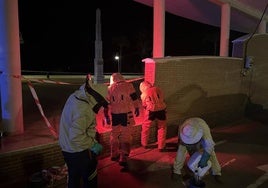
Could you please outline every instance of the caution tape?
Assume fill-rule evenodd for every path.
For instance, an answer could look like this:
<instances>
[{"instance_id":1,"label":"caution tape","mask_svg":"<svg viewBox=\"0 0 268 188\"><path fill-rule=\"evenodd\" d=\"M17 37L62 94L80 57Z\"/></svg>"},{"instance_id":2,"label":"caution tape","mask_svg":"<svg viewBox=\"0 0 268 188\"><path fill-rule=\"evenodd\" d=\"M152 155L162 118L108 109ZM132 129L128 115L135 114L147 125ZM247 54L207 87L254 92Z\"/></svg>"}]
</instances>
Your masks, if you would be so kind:
<instances>
[{"instance_id":1,"label":"caution tape","mask_svg":"<svg viewBox=\"0 0 268 188\"><path fill-rule=\"evenodd\" d=\"M71 83L56 81L51 80L39 79L26 79L29 80L40 83L48 83L52 84L67 85L71 85Z\"/></svg>"},{"instance_id":2,"label":"caution tape","mask_svg":"<svg viewBox=\"0 0 268 188\"><path fill-rule=\"evenodd\" d=\"M53 136L57 139L58 138L58 134L55 128L55 127L52 126L49 121L45 115L42 107L40 103L39 99L33 86L30 80L29 79L27 83L30 89L31 93L38 108L46 124L49 129L49 130Z\"/></svg>"},{"instance_id":3,"label":"caution tape","mask_svg":"<svg viewBox=\"0 0 268 188\"><path fill-rule=\"evenodd\" d=\"M67 85L71 85L71 83L57 81L42 79L28 79L22 76L14 76L12 77L18 78L20 77L26 80L29 87L32 95L34 99L35 103L37 106L41 114L41 115L45 122L51 133L56 139L58 138L58 134L56 128L55 130L55 126L52 126L47 117L46 117L42 107L40 101L34 88L31 81L37 82L40 83L48 83L52 84Z\"/></svg>"},{"instance_id":4,"label":"caution tape","mask_svg":"<svg viewBox=\"0 0 268 188\"><path fill-rule=\"evenodd\" d=\"M43 83L55 84L64 85L72 85L74 84L65 82L57 81L42 79L35 79L33 78L29 79L24 77L20 75L11 75L13 78L24 79L27 81L27 84L30 89L32 95L41 115L44 120L46 124L49 129L50 133L57 139L58 139L58 134L56 128L55 130L55 126L52 126L48 119L45 115L44 111L41 104L36 92L32 84L32 82ZM144 78L135 78L137 79L126 80L127 82L131 82L143 79ZM104 83L107 85L109 85L109 83Z\"/></svg>"},{"instance_id":5,"label":"caution tape","mask_svg":"<svg viewBox=\"0 0 268 188\"><path fill-rule=\"evenodd\" d=\"M29 86L31 93L34 99L35 103L37 106L46 124L49 129L49 130L53 136L57 139L58 138L58 134L55 128L55 127L52 126L47 117L46 117L40 102L36 92L30 80L41 83L45 83L62 84L70 84L70 83L54 81L49 80L37 79L28 79L20 75L10 75L1 73L1 74L10 76L14 78L21 79L25 79L27 81L27 85Z\"/></svg>"}]
</instances>

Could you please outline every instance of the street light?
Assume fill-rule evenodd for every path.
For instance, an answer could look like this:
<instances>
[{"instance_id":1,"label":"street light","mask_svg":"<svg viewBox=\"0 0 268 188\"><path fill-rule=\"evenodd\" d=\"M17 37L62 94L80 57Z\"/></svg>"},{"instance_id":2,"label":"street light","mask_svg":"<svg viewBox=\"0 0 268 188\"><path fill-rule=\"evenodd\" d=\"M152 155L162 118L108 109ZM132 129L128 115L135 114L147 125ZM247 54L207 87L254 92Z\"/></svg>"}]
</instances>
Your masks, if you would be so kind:
<instances>
[{"instance_id":1,"label":"street light","mask_svg":"<svg viewBox=\"0 0 268 188\"><path fill-rule=\"evenodd\" d=\"M118 72L120 73L121 72L120 67L120 56L116 54L115 59L117 61L118 67Z\"/></svg>"}]
</instances>

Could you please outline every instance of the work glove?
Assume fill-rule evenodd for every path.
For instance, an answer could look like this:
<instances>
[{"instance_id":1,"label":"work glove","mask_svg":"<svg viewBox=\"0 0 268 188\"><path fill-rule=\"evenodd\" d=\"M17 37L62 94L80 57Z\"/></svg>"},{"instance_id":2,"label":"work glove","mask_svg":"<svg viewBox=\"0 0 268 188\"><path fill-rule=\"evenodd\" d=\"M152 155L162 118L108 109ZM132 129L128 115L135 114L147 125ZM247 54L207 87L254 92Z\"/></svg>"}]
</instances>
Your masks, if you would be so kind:
<instances>
[{"instance_id":1,"label":"work glove","mask_svg":"<svg viewBox=\"0 0 268 188\"><path fill-rule=\"evenodd\" d=\"M207 163L210 157L210 154L208 153L204 150L204 151L198 164L198 167L204 168L203 167L207 166Z\"/></svg>"},{"instance_id":2,"label":"work glove","mask_svg":"<svg viewBox=\"0 0 268 188\"><path fill-rule=\"evenodd\" d=\"M96 154L97 155L98 155L102 152L103 148L103 146L101 144L97 143L96 143L89 149Z\"/></svg>"},{"instance_id":3,"label":"work glove","mask_svg":"<svg viewBox=\"0 0 268 188\"><path fill-rule=\"evenodd\" d=\"M135 108L135 116L138 117L139 115L139 108Z\"/></svg>"}]
</instances>

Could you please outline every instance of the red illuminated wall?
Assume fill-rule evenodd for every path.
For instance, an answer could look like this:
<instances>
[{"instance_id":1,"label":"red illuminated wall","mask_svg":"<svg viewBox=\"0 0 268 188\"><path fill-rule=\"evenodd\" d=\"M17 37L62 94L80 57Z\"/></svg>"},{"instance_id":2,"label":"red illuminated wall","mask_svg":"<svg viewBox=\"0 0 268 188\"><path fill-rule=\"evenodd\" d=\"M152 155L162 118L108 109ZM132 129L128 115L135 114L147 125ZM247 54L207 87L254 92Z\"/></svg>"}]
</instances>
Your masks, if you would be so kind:
<instances>
[{"instance_id":1,"label":"red illuminated wall","mask_svg":"<svg viewBox=\"0 0 268 188\"><path fill-rule=\"evenodd\" d=\"M155 68L156 64L152 62L150 63L145 63L145 72L144 79L148 81L153 84L155 83Z\"/></svg>"},{"instance_id":2,"label":"red illuminated wall","mask_svg":"<svg viewBox=\"0 0 268 188\"><path fill-rule=\"evenodd\" d=\"M233 121L241 118L244 114L245 107L247 100L247 93L249 85L249 76L245 77L241 76L241 66L243 62L242 59L235 58L208 56L196 57L173 57L150 59L145 63L145 79L152 82L163 90L165 96L165 100L167 104L168 130L168 136L174 136L177 132L177 126L186 118L194 116L198 116L203 118L213 125L221 124Z\"/></svg>"}]
</instances>

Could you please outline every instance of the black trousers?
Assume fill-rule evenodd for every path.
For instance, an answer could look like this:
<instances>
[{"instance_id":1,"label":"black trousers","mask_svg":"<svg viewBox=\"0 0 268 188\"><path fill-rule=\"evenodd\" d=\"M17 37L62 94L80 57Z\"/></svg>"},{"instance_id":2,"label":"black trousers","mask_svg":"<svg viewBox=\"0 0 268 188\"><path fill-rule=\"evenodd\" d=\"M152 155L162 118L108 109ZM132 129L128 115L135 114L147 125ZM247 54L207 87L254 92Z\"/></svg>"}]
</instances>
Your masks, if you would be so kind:
<instances>
[{"instance_id":1,"label":"black trousers","mask_svg":"<svg viewBox=\"0 0 268 188\"><path fill-rule=\"evenodd\" d=\"M96 188L98 187L97 176L97 159L95 154L89 150L85 150L81 152L71 153L70 153L62 151L64 158L68 168L68 188L81 188L79 187L88 188ZM83 181L83 186L80 185L81 178Z\"/></svg>"}]
</instances>

